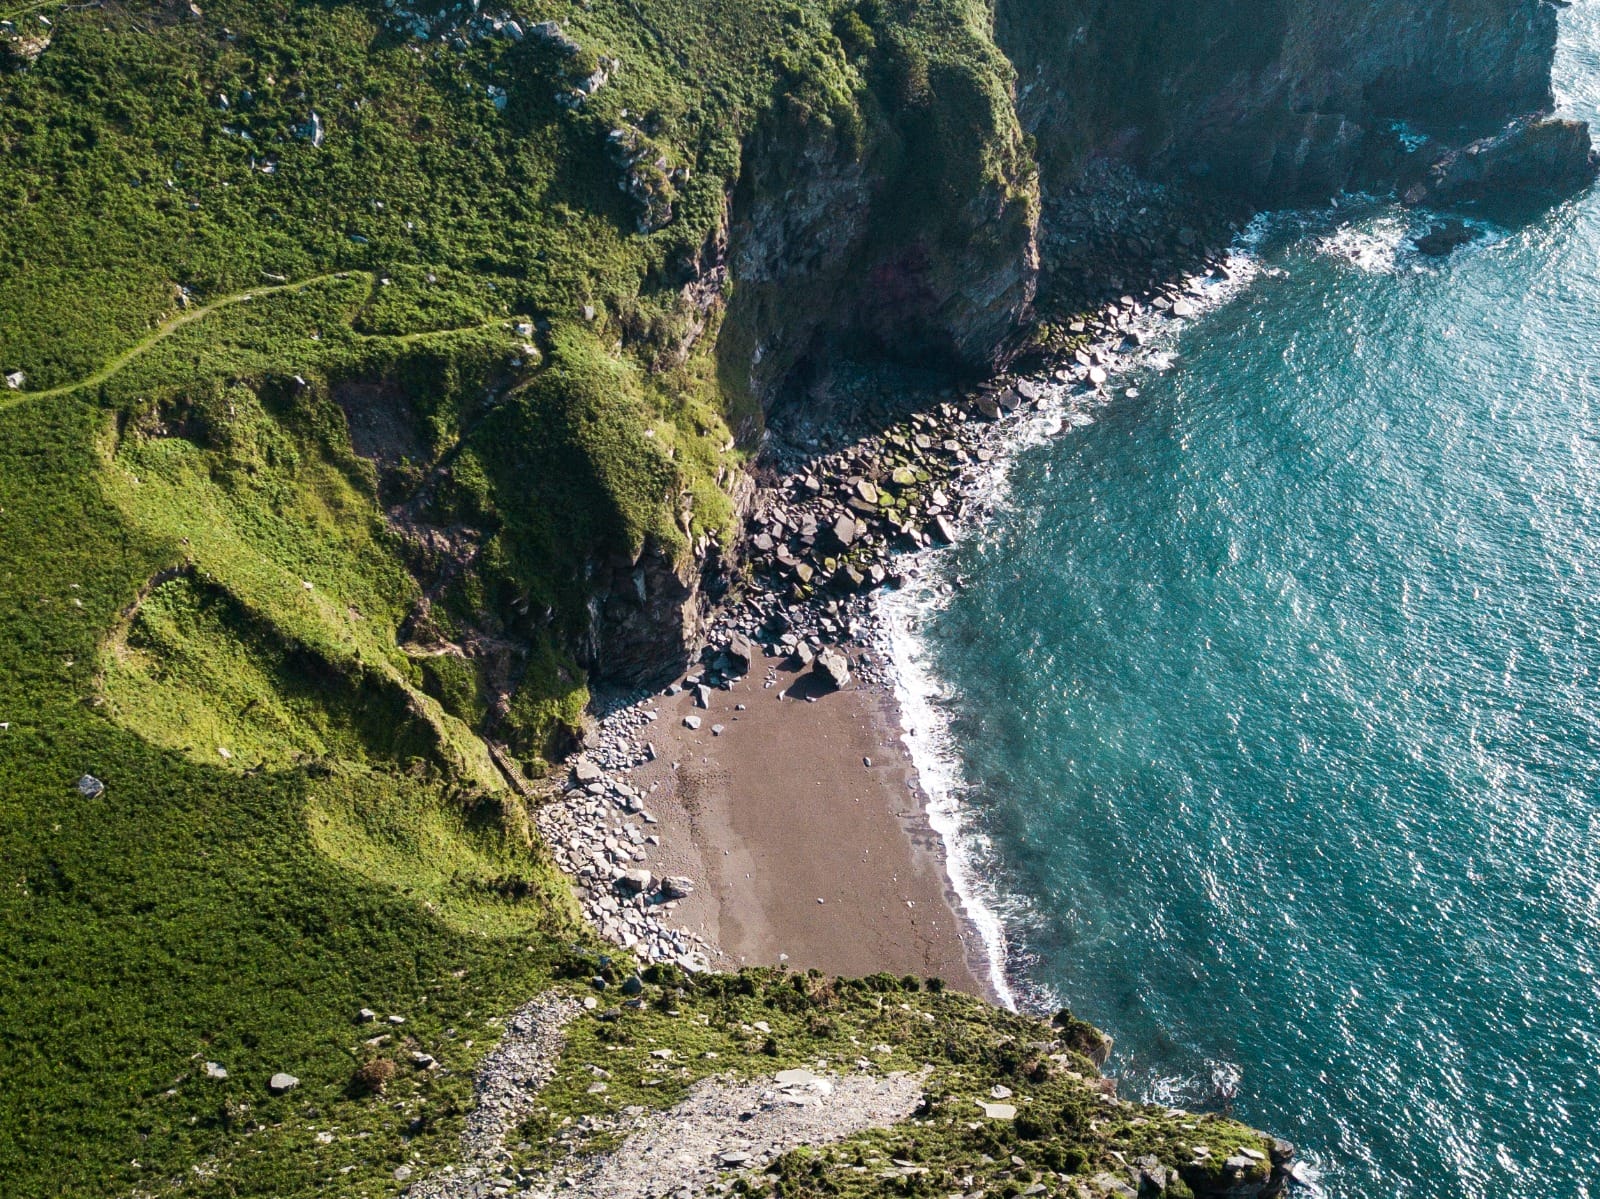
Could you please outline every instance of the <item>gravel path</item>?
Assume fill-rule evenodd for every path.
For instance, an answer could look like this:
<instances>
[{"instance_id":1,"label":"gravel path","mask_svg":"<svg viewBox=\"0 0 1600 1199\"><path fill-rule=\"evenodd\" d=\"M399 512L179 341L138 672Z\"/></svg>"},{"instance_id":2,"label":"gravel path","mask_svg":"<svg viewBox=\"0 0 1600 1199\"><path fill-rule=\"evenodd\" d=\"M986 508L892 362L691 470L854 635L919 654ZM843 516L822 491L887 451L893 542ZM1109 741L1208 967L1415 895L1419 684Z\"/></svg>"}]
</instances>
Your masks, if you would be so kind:
<instances>
[{"instance_id":1,"label":"gravel path","mask_svg":"<svg viewBox=\"0 0 1600 1199\"><path fill-rule=\"evenodd\" d=\"M921 1100L925 1078L920 1074L895 1073L888 1076L815 1074L806 1070L780 1071L775 1080L751 1083L725 1077L703 1080L676 1108L636 1116L624 1143L613 1152L583 1161L522 1192L523 1199L553 1199L557 1196L604 1196L608 1199L686 1199L724 1189L741 1171L758 1170L796 1146L830 1144L873 1127L886 1127L911 1115Z\"/></svg>"},{"instance_id":2,"label":"gravel path","mask_svg":"<svg viewBox=\"0 0 1600 1199\"><path fill-rule=\"evenodd\" d=\"M564 1026L584 1009L580 1001L551 990L527 1003L512 1016L500 1044L481 1062L476 1081L476 1106L469 1115L462 1136L462 1162L451 1169L413 1185L404 1192L407 1199L474 1199L490 1193L509 1165L505 1139L527 1118L539 1093L554 1074L565 1042Z\"/></svg>"}]
</instances>

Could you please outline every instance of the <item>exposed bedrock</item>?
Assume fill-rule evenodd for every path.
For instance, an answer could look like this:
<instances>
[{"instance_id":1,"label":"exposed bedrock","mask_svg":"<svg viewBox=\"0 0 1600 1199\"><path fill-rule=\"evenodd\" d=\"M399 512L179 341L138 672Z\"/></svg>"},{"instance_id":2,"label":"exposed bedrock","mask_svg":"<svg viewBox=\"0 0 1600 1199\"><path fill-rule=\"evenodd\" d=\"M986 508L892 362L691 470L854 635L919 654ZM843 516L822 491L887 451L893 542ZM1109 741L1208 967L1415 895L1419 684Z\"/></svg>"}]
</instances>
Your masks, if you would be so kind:
<instances>
[{"instance_id":1,"label":"exposed bedrock","mask_svg":"<svg viewBox=\"0 0 1600 1199\"><path fill-rule=\"evenodd\" d=\"M970 24L921 68L915 89L874 83L856 97L854 110L829 120L779 99L748 139L725 220L686 292L716 331L719 374L744 414L736 436L755 449L767 413L786 400L800 403L836 356L905 362L976 376L1004 367L1030 324L1042 279L1073 304L1131 287L1203 252L1207 236L1195 204L1218 198L1229 211L1320 200L1345 187L1396 189L1408 202L1450 204L1523 193L1558 196L1583 186L1595 173L1586 125L1548 118L1558 11L1543 0L995 0L993 33ZM677 667L704 627L708 591L739 556L739 547L697 546L693 561L669 561L655 554L600 570L586 663L610 680L640 681Z\"/></svg>"},{"instance_id":2,"label":"exposed bedrock","mask_svg":"<svg viewBox=\"0 0 1600 1199\"><path fill-rule=\"evenodd\" d=\"M1458 145L1489 132L1514 116L1549 109L1558 14L1546 0L1298 0L1190 0L998 0L995 36L1018 69L1018 104L1023 127L1036 136L1047 188L1071 184L1097 155L1126 161L1154 174L1195 178L1258 204L1324 196L1343 186L1393 181L1404 149L1391 126L1399 120Z\"/></svg>"}]
</instances>

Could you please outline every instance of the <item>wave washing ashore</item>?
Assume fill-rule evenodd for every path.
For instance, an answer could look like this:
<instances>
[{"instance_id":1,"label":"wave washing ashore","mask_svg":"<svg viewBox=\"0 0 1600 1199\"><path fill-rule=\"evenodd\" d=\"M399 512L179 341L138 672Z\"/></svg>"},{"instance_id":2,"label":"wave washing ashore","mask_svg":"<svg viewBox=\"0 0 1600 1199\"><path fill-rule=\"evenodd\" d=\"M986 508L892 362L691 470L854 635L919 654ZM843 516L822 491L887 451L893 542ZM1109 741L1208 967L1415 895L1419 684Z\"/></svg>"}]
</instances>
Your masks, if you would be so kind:
<instances>
[{"instance_id":1,"label":"wave washing ashore","mask_svg":"<svg viewBox=\"0 0 1600 1199\"><path fill-rule=\"evenodd\" d=\"M1037 380L1023 381L1033 397L1029 409L987 431L988 459L976 463L962 483L967 503L963 524L968 533L1006 504L1010 469L1016 456L1071 431L1093 425L1096 411L1118 401L1137 401L1139 390L1125 381L1140 370L1160 372L1171 367L1180 328L1242 293L1261 268L1255 249L1273 223L1264 215L1251 223L1222 263L1182 281L1177 296L1126 297L1102 312L1091 341L1066 363ZM1018 1008L1018 991L1010 972L1005 918L1012 901L981 866L991 849L971 820L959 743L952 734L950 715L940 702L947 692L920 629L925 620L944 606L968 580L943 568L943 559L925 556L907 563L905 586L878 594L876 605L880 643L893 668L890 677L902 724L902 735L924 794L928 821L943 842L947 871L961 907L982 939L989 987L1006 1007ZM1055 998L1035 995L1033 1006L1045 1007Z\"/></svg>"},{"instance_id":2,"label":"wave washing ashore","mask_svg":"<svg viewBox=\"0 0 1600 1199\"><path fill-rule=\"evenodd\" d=\"M881 619L877 588L921 567L897 552L908 544L938 547L993 500L994 464L1019 437L1042 438L1109 400L1108 379L1132 362L1159 357L1174 313L1193 315L1237 290L1249 265L1237 256L1139 302L1112 306L1079 341L1077 356L1040 380L998 380L967 399L939 404L828 454L796 452L793 470L758 495L752 507L755 578L748 594L719 616L699 664L661 694L628 698L605 718L560 801L541 810L540 824L563 867L578 877L580 901L601 931L647 957L691 966L779 963L851 976L879 971L932 977L1016 1006L996 952L1000 926L953 856L952 795L920 738L903 735L918 699L887 668L901 626Z\"/></svg>"},{"instance_id":3,"label":"wave washing ashore","mask_svg":"<svg viewBox=\"0 0 1600 1199\"><path fill-rule=\"evenodd\" d=\"M990 944L996 986L1027 1007L1065 1003L1118 1038L1111 1070L1148 1097L1189 1104L1220 1103L1295 1140L1322 1190L1347 1198L1586 1194L1600 1153L1597 875L1600 591L1593 578L1600 499L1600 201L1593 192L1527 220L1474 223L1472 241L1440 259L1415 249L1436 218L1362 198L1253 225L1225 304L1161 336L1114 383L1112 404L1073 399L1012 429L978 481L981 520L881 604L931 819L951 844L952 875ZM1583 117L1600 108L1600 12L1571 9L1557 78L1564 106Z\"/></svg>"}]
</instances>

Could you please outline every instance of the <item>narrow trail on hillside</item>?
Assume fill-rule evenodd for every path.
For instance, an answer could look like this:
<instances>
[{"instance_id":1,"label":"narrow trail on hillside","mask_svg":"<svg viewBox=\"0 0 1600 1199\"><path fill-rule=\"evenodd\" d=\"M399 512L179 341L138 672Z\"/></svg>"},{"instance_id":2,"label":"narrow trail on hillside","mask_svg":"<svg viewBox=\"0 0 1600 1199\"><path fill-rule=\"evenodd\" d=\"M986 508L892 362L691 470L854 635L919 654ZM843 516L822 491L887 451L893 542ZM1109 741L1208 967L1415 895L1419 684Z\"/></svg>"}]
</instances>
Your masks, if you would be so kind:
<instances>
[{"instance_id":1,"label":"narrow trail on hillside","mask_svg":"<svg viewBox=\"0 0 1600 1199\"><path fill-rule=\"evenodd\" d=\"M27 401L55 398L106 382L154 347L175 333L217 311L278 294L300 292L322 283L364 278L371 284L376 284L377 276L373 271L349 270L320 275L296 282L249 289L227 295L195 308L184 311L162 323L147 336L117 355L95 373L80 380L46 389L0 391L0 412ZM403 345L413 344L427 338L473 332L504 323L500 318L464 327L386 335L362 334L358 336L397 342Z\"/></svg>"},{"instance_id":2,"label":"narrow trail on hillside","mask_svg":"<svg viewBox=\"0 0 1600 1199\"><path fill-rule=\"evenodd\" d=\"M181 329L202 319L214 312L271 295L303 291L320 283L362 276L372 279L371 271L342 271L313 277L296 282L249 289L221 297L199 307L184 311L162 323L147 336L112 359L98 371L84 379L43 390L22 390L0 393L0 410L25 401L54 398L107 381L149 350Z\"/></svg>"}]
</instances>

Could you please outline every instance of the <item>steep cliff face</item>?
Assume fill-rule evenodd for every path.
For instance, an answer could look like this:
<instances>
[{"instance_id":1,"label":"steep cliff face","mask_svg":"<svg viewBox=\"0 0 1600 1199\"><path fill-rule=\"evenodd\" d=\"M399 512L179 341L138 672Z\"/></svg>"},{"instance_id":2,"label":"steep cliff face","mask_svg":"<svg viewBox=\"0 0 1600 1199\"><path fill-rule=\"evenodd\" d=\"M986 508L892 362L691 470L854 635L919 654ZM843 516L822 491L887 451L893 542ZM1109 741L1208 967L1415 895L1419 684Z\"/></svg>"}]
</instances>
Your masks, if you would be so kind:
<instances>
[{"instance_id":1,"label":"steep cliff face","mask_svg":"<svg viewBox=\"0 0 1600 1199\"><path fill-rule=\"evenodd\" d=\"M1071 186L1096 156L1125 161L1155 175L1201 179L1256 204L1321 196L1344 186L1392 180L1400 150L1391 125L1404 120L1457 145L1514 116L1548 107L1557 10L1544 0L1427 0L1423 3L1261 0L1206 0L1180 5L1160 0L999 0L995 36L1019 71L1019 109L1024 127L1037 135L1047 186Z\"/></svg>"},{"instance_id":2,"label":"steep cliff face","mask_svg":"<svg viewBox=\"0 0 1600 1199\"><path fill-rule=\"evenodd\" d=\"M971 371L992 370L1027 317L1037 283L1037 178L1014 107L1013 71L980 24L963 21L920 40L895 28L854 58L862 81L848 112L826 121L791 97L781 98L749 143L732 205L728 268L735 285L719 356L759 400L768 403L814 352L843 349L863 357L888 357Z\"/></svg>"},{"instance_id":3,"label":"steep cliff face","mask_svg":"<svg viewBox=\"0 0 1600 1199\"><path fill-rule=\"evenodd\" d=\"M1346 186L1399 186L1414 199L1464 199L1533 181L1571 189L1590 175L1587 129L1567 123L1507 120L1548 108L1557 14L1547 0L1378 0L1243 0L997 0L992 13L965 0L924 8L869 0L833 24L842 50L831 91L799 76L780 83L769 109L747 138L722 224L698 267L702 279L731 282L715 345L721 382L741 416L735 434L754 448L764 414L784 396L802 396L811 377L838 353L981 373L1002 365L1029 322L1044 263L1061 292L1079 298L1173 266L1166 252L1192 243L1189 202L1196 189L1255 207L1324 197ZM704 626L705 583L718 578L720 556L671 563L659 555L601 573L586 661L605 677L636 681L674 667ZM723 304L721 287L705 287L708 310Z\"/></svg>"}]
</instances>

